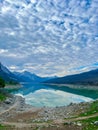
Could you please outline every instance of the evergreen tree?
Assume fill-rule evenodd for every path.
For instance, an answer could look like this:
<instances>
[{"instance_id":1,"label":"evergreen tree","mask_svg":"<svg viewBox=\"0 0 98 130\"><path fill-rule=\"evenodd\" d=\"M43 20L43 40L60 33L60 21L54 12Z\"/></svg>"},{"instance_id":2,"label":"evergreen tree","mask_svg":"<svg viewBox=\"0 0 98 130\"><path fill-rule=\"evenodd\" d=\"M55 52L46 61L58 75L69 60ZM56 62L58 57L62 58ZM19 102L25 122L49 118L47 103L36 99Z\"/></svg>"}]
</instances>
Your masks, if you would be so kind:
<instances>
[{"instance_id":1,"label":"evergreen tree","mask_svg":"<svg viewBox=\"0 0 98 130\"><path fill-rule=\"evenodd\" d=\"M5 82L0 76L0 88L6 87L5 86Z\"/></svg>"}]
</instances>

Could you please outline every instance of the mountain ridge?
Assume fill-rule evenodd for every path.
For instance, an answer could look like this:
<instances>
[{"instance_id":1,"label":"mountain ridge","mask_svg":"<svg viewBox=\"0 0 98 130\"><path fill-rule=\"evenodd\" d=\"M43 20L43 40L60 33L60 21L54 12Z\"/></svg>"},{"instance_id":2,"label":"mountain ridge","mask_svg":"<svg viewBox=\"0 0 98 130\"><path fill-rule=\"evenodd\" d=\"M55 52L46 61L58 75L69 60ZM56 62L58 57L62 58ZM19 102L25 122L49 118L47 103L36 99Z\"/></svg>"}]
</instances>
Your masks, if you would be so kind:
<instances>
[{"instance_id":1,"label":"mountain ridge","mask_svg":"<svg viewBox=\"0 0 98 130\"><path fill-rule=\"evenodd\" d=\"M84 72L79 74L75 74L62 77L41 77L36 75L36 74L28 72L29 71L20 72L22 73L18 72L12 72L6 67L2 64L0 62L0 77L2 77L5 81L9 82L10 81L19 82L19 83L23 82L38 83L48 83L52 84L50 83L55 84L82 84L86 85L87 84L94 85L98 85L98 69L90 70L92 71Z\"/></svg>"},{"instance_id":2,"label":"mountain ridge","mask_svg":"<svg viewBox=\"0 0 98 130\"><path fill-rule=\"evenodd\" d=\"M0 77L1 77L7 82L12 81L21 83L22 82L38 83L43 82L50 79L55 78L53 77L41 77L33 73L27 72L29 71L24 71L20 73L21 72L12 72L6 67L1 63L0 64Z\"/></svg>"},{"instance_id":3,"label":"mountain ridge","mask_svg":"<svg viewBox=\"0 0 98 130\"><path fill-rule=\"evenodd\" d=\"M84 72L79 74L75 74L66 76L53 79L47 81L44 83L48 83L61 84L86 84L84 85L88 84L93 85L98 85L98 69L96 69L86 72Z\"/></svg>"},{"instance_id":4,"label":"mountain ridge","mask_svg":"<svg viewBox=\"0 0 98 130\"><path fill-rule=\"evenodd\" d=\"M7 82L14 81L12 82L17 82L17 80L13 73L10 71L8 71L10 70L6 67L0 62L0 77L1 77Z\"/></svg>"},{"instance_id":5,"label":"mountain ridge","mask_svg":"<svg viewBox=\"0 0 98 130\"><path fill-rule=\"evenodd\" d=\"M41 77L33 73L31 73L27 71L22 71L24 72L19 73L21 72L13 72L15 76L16 74L17 79L21 82L29 82L40 83L48 80L51 79L56 78L54 77Z\"/></svg>"}]
</instances>

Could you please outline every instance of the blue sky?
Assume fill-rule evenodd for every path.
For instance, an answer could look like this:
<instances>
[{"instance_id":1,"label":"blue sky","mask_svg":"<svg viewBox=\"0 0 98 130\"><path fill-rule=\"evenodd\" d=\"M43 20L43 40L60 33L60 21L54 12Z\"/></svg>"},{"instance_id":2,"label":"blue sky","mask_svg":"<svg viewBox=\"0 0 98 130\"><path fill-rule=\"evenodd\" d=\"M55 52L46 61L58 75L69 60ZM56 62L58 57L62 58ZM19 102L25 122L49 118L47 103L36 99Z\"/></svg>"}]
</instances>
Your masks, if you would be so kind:
<instances>
[{"instance_id":1,"label":"blue sky","mask_svg":"<svg viewBox=\"0 0 98 130\"><path fill-rule=\"evenodd\" d=\"M69 74L77 73L82 72L98 67L98 0L0 0L0 61L5 65L12 71L20 71L27 70L33 73L35 73L41 76L51 76L56 75L61 76Z\"/></svg>"}]
</instances>

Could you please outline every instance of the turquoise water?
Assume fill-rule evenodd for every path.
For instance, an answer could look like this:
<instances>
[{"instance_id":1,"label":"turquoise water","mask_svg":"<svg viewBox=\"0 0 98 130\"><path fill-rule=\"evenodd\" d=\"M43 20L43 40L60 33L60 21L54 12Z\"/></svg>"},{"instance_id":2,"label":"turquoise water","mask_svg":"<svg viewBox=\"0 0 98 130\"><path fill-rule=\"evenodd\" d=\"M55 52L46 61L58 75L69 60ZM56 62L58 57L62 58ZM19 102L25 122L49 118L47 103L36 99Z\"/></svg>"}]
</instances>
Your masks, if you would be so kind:
<instances>
[{"instance_id":1,"label":"turquoise water","mask_svg":"<svg viewBox=\"0 0 98 130\"><path fill-rule=\"evenodd\" d=\"M98 91L93 90L75 89L69 88L68 86L64 86L60 87L55 85L53 86L49 85L35 84L25 84L22 86L24 87L17 90L13 91L14 94L23 96L25 99L27 104L29 104L33 106L40 107L46 106L50 107L61 106L66 106L70 104L71 103L87 102L95 99L98 98Z\"/></svg>"}]
</instances>

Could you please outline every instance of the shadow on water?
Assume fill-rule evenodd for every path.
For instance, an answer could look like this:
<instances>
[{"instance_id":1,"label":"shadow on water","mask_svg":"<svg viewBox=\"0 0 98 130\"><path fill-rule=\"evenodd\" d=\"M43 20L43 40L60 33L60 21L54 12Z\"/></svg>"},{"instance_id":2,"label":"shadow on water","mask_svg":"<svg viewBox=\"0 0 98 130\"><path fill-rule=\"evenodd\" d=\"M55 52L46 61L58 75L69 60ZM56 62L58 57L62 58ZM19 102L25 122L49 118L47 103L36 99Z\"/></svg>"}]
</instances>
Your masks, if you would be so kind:
<instances>
[{"instance_id":1,"label":"shadow on water","mask_svg":"<svg viewBox=\"0 0 98 130\"><path fill-rule=\"evenodd\" d=\"M14 91L12 93L16 94L19 93L23 95L28 95L29 93L33 93L38 90L44 89L58 91L58 90L61 91L70 93L79 95L87 97L94 99L97 99L98 97L98 90L92 90L86 89L82 89L78 88L80 89L72 88L71 88L67 86L63 86L53 85L39 84L23 84L23 87L16 90L12 90Z\"/></svg>"},{"instance_id":2,"label":"shadow on water","mask_svg":"<svg viewBox=\"0 0 98 130\"><path fill-rule=\"evenodd\" d=\"M50 87L56 90L58 90L70 93L79 95L87 97L94 99L97 99L98 97L98 90L89 89L85 88L87 89L79 88L73 88L66 86L59 86L51 85L53 86L49 85Z\"/></svg>"}]
</instances>

